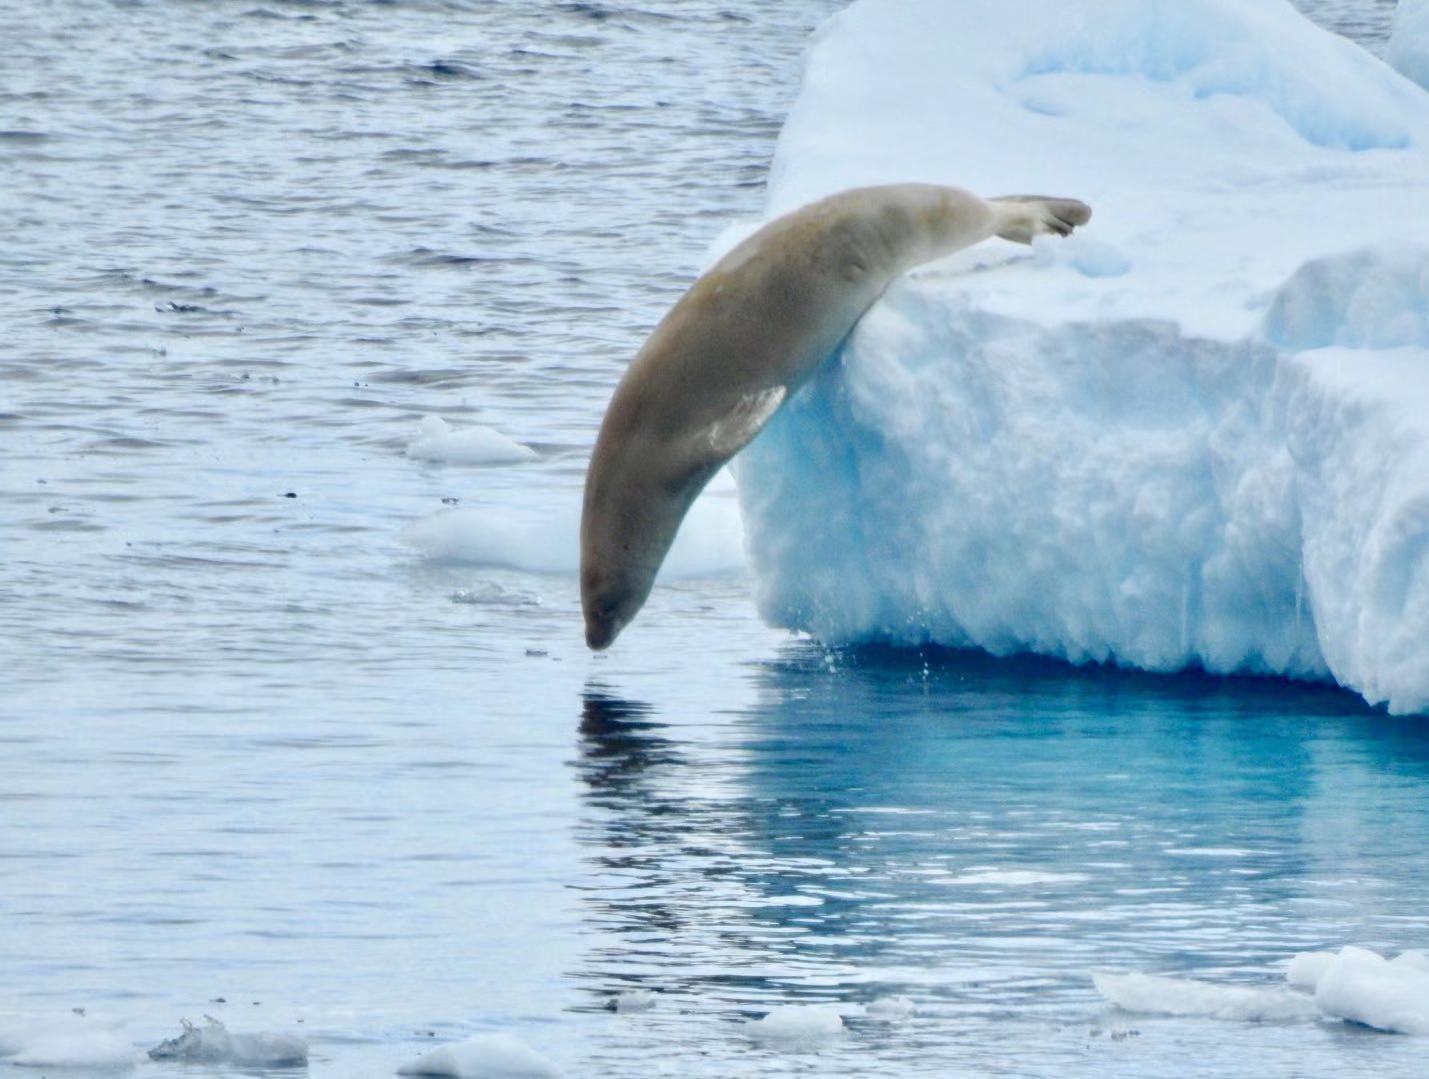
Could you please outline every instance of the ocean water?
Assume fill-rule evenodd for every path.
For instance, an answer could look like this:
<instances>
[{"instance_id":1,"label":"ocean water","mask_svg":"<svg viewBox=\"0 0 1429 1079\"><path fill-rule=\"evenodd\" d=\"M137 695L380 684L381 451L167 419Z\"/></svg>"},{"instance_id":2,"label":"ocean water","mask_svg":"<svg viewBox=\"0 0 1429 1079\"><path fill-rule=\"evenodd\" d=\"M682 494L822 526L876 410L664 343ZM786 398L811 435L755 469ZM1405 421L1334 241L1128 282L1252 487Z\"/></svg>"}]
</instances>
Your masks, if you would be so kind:
<instances>
[{"instance_id":1,"label":"ocean water","mask_svg":"<svg viewBox=\"0 0 1429 1079\"><path fill-rule=\"evenodd\" d=\"M439 1041L506 1031L578 1075L1423 1075L1425 1043L1332 1023L1244 1024L1118 1013L1095 994L1091 971L1137 971L1272 986L1293 952L1358 943L1388 951L1429 946L1429 726L1376 713L1324 686L1096 671L937 652L831 652L760 626L738 573L670 581L610 654L583 649L573 574L526 571L519 538L501 566L436 562L402 542L403 529L454 504L502 526L569 516L603 404L627 359L730 221L758 214L774 136L796 90L803 42L836 0L654 4L229 0L80 4L0 1L0 320L0 745L0 1014L31 1030L77 1007L128 1019L125 1037L147 1048L208 1012L240 1030L308 1032L314 1076L381 1076ZM852 1018L844 1038L798 1050L751 1041L744 1024L779 1004L867 1001L908 995L919 1012L898 1023ZM487 469L417 463L402 452L424 414L494 427L536 448L538 462ZM1392 3L1306 4L1326 24L1381 49ZM635 987L656 993L650 1012L612 1014L610 999ZM142 1075L194 1074L191 1066L144 1063Z\"/></svg>"}]
</instances>

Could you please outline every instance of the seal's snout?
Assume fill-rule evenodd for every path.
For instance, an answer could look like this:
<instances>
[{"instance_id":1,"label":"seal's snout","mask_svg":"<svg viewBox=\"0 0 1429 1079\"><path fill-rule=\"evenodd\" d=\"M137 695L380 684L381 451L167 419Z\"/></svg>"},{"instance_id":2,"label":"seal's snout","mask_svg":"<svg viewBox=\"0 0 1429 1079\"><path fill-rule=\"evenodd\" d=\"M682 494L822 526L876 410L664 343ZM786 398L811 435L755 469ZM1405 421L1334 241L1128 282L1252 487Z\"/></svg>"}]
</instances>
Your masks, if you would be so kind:
<instances>
[{"instance_id":1,"label":"seal's snout","mask_svg":"<svg viewBox=\"0 0 1429 1079\"><path fill-rule=\"evenodd\" d=\"M1069 225L1075 227L1079 227L1088 223L1092 216L1092 208L1084 202L1074 199L1058 199L1051 202L1051 207L1054 214Z\"/></svg>"},{"instance_id":2,"label":"seal's snout","mask_svg":"<svg viewBox=\"0 0 1429 1079\"><path fill-rule=\"evenodd\" d=\"M600 651L608 648L615 638L618 631L611 625L595 620L587 619L585 629L586 643L591 650Z\"/></svg>"},{"instance_id":3,"label":"seal's snout","mask_svg":"<svg viewBox=\"0 0 1429 1079\"><path fill-rule=\"evenodd\" d=\"M585 634L586 643L591 650L600 651L609 647L615 640L628 622L628 618L622 618L612 610L598 603L592 603L584 610Z\"/></svg>"}]
</instances>

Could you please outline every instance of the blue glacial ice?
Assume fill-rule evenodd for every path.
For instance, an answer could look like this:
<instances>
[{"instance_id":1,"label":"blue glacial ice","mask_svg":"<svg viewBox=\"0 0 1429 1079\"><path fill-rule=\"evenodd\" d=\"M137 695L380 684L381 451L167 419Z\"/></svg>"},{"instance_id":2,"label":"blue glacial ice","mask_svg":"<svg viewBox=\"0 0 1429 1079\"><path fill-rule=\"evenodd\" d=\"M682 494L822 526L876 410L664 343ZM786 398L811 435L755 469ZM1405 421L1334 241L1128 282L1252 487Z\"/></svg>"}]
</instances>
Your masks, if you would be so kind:
<instances>
[{"instance_id":1,"label":"blue glacial ice","mask_svg":"<svg viewBox=\"0 0 1429 1079\"><path fill-rule=\"evenodd\" d=\"M762 615L830 642L938 643L1169 671L1188 668L1333 680L1398 713L1429 710L1429 92L1350 42L1312 26L1284 0L973 0L864 0L829 21L809 54L801 94L782 133L771 178L771 215L848 185L903 180L955 183L989 195L1028 192L1083 197L1097 212L1083 235L1026 249L996 240L896 282L822 371L743 454L736 475Z\"/></svg>"}]
</instances>

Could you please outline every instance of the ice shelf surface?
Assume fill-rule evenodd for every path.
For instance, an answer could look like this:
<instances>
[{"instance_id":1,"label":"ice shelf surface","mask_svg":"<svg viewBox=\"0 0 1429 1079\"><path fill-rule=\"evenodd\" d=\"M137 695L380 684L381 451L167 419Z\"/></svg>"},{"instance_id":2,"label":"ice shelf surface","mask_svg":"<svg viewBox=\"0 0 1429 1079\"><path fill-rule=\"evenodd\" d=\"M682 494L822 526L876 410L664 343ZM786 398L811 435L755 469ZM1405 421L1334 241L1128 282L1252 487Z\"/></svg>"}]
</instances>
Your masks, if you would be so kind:
<instances>
[{"instance_id":1,"label":"ice shelf surface","mask_svg":"<svg viewBox=\"0 0 1429 1079\"><path fill-rule=\"evenodd\" d=\"M781 136L771 181L771 216L845 186L911 180L957 184L990 196L1025 192L1082 197L1096 214L1079 236L1026 248L994 240L896 282L838 353L739 459L740 499L764 617L831 642L937 643L1165 670L1192 668L1333 680L1398 713L1429 710L1429 213L1429 94L1387 64L1308 21L1283 0L970 0L862 0L828 22L810 52L800 96Z\"/></svg>"}]
</instances>

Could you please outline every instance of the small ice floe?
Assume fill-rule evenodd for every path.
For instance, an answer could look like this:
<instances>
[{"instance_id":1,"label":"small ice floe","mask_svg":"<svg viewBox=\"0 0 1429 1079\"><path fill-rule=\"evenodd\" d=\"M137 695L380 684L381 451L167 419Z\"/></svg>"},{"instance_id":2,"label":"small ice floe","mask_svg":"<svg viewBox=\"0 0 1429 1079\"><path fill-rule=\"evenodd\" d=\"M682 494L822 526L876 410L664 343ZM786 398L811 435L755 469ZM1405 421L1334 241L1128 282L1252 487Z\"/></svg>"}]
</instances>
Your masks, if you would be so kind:
<instances>
[{"instance_id":1,"label":"small ice floe","mask_svg":"<svg viewBox=\"0 0 1429 1079\"><path fill-rule=\"evenodd\" d=\"M1319 1010L1310 998L1290 990L1217 985L1198 981L1135 973L1127 974L1097 973L1092 978L1102 997L1125 1011L1185 1017L1202 1017L1235 1021L1268 1022L1288 1022L1318 1018Z\"/></svg>"},{"instance_id":2,"label":"small ice floe","mask_svg":"<svg viewBox=\"0 0 1429 1079\"><path fill-rule=\"evenodd\" d=\"M818 1048L831 1044L843 1036L846 1030L841 1006L833 1004L791 1005L777 1007L761 1018L746 1024L745 1031L751 1039L774 1047L786 1049L807 1049Z\"/></svg>"},{"instance_id":3,"label":"small ice floe","mask_svg":"<svg viewBox=\"0 0 1429 1079\"><path fill-rule=\"evenodd\" d=\"M488 427L453 428L439 416L427 416L420 421L417 437L407 445L406 454L414 459L448 464L477 465L507 464L535 459L537 455L533 450Z\"/></svg>"},{"instance_id":4,"label":"small ice floe","mask_svg":"<svg viewBox=\"0 0 1429 1079\"><path fill-rule=\"evenodd\" d=\"M430 1051L398 1069L398 1075L439 1076L454 1079L559 1079L562 1073L555 1065L512 1036L504 1034L482 1034Z\"/></svg>"},{"instance_id":5,"label":"small ice floe","mask_svg":"<svg viewBox=\"0 0 1429 1079\"><path fill-rule=\"evenodd\" d=\"M494 582L483 582L467 589L459 589L450 596L454 603L518 609L536 608L542 606L539 597L530 592L514 589L507 589Z\"/></svg>"},{"instance_id":6,"label":"small ice floe","mask_svg":"<svg viewBox=\"0 0 1429 1079\"><path fill-rule=\"evenodd\" d=\"M13 1017L0 1020L0 1059L4 1063L23 1067L92 1072L108 1072L131 1069L141 1059L131 1040L123 1034L124 1020L86 1016L85 1009L77 1008L70 1014L39 1019L32 1017Z\"/></svg>"},{"instance_id":7,"label":"small ice floe","mask_svg":"<svg viewBox=\"0 0 1429 1079\"><path fill-rule=\"evenodd\" d=\"M1337 953L1303 953L1292 960L1286 975L1291 984L1313 990L1315 1003L1324 1014L1388 1032L1429 1037L1429 956L1422 952L1408 951L1390 960L1370 950L1350 946Z\"/></svg>"},{"instance_id":8,"label":"small ice floe","mask_svg":"<svg viewBox=\"0 0 1429 1079\"><path fill-rule=\"evenodd\" d=\"M916 1007L913 1001L905 996L891 996L877 999L868 1004L864 1012L868 1018L889 1021L897 1021L912 1017L916 1011Z\"/></svg>"},{"instance_id":9,"label":"small ice floe","mask_svg":"<svg viewBox=\"0 0 1429 1079\"><path fill-rule=\"evenodd\" d=\"M1321 977L1337 957L1337 953L1330 952L1297 953L1289 962L1286 972L1286 981L1292 988L1313 993Z\"/></svg>"},{"instance_id":10,"label":"small ice floe","mask_svg":"<svg viewBox=\"0 0 1429 1079\"><path fill-rule=\"evenodd\" d=\"M626 1014L631 1014L649 1011L655 1007L657 1002L656 994L647 990L629 990L618 994L612 998L609 1007L617 1013Z\"/></svg>"},{"instance_id":11,"label":"small ice floe","mask_svg":"<svg viewBox=\"0 0 1429 1079\"><path fill-rule=\"evenodd\" d=\"M210 1016L205 1016L206 1024L201 1028L184 1019L182 1032L176 1037L168 1039L148 1051L150 1059L213 1064L220 1063L248 1067L272 1067L301 1065L307 1063L308 1047L305 1039L295 1035L280 1033L231 1033L222 1022Z\"/></svg>"},{"instance_id":12,"label":"small ice floe","mask_svg":"<svg viewBox=\"0 0 1429 1079\"><path fill-rule=\"evenodd\" d=\"M579 566L580 501L578 491L564 501L541 510L531 507L491 507L446 510L406 526L401 539L430 559L543 574L576 574ZM746 565L742 521L732 479L724 469L692 504L661 571L660 579L718 576L740 571Z\"/></svg>"}]
</instances>

